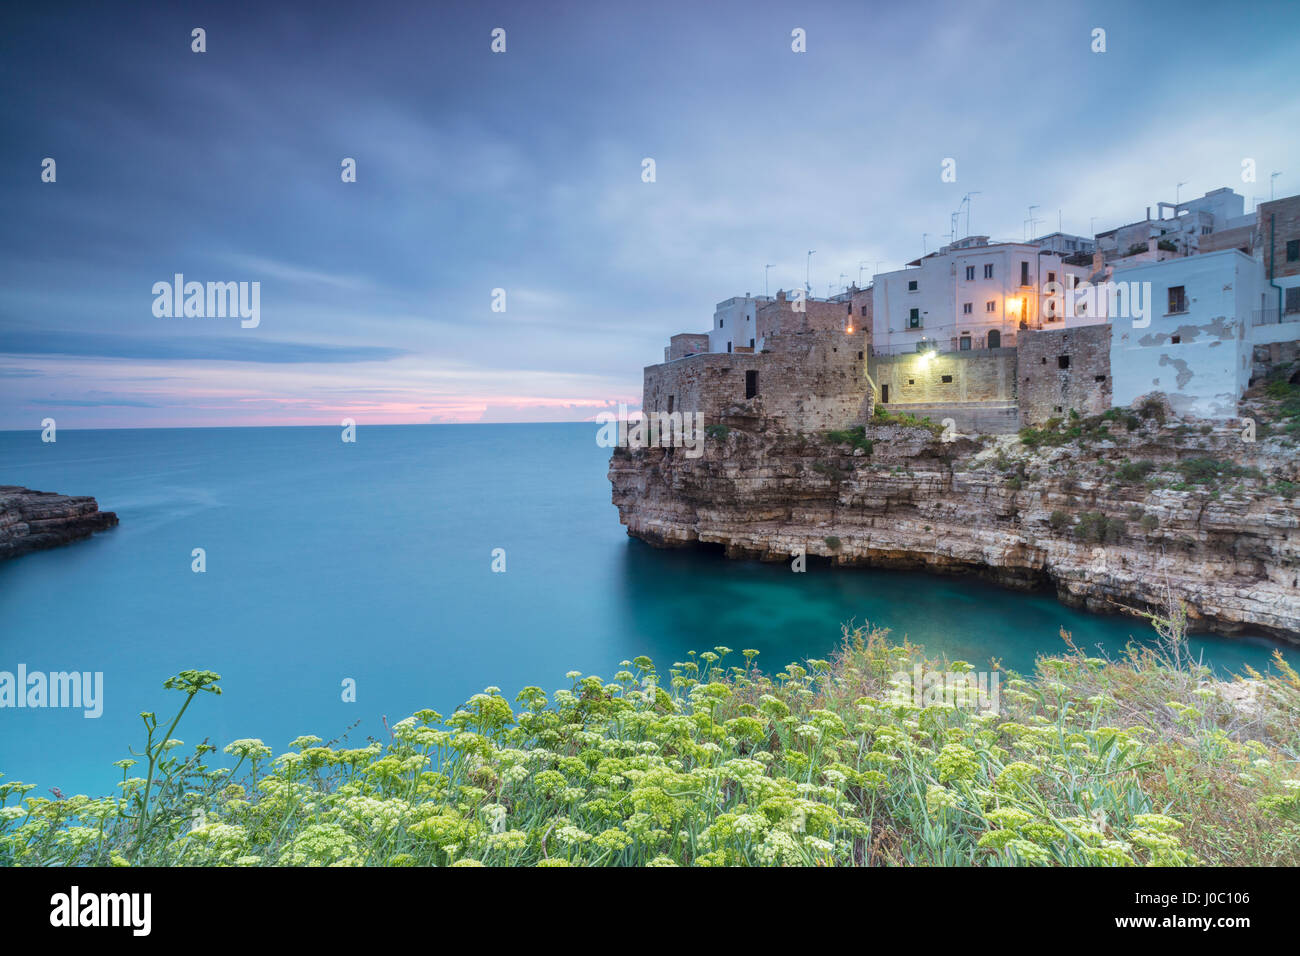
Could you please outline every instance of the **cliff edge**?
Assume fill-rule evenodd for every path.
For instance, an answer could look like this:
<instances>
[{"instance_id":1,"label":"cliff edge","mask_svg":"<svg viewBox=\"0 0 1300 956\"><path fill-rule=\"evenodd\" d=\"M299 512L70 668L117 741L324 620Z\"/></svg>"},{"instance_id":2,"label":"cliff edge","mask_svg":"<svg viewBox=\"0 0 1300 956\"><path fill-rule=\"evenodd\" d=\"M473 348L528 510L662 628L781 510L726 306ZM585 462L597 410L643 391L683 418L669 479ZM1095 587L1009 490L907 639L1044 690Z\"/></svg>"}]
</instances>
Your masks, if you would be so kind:
<instances>
[{"instance_id":1,"label":"cliff edge","mask_svg":"<svg viewBox=\"0 0 1300 956\"><path fill-rule=\"evenodd\" d=\"M117 525L118 519L116 513L100 511L95 497L70 496L49 492L42 492L16 486L0 486L0 560L16 557L29 552L63 545Z\"/></svg>"},{"instance_id":2,"label":"cliff edge","mask_svg":"<svg viewBox=\"0 0 1300 956\"><path fill-rule=\"evenodd\" d=\"M1186 602L1192 627L1230 633L1256 631L1300 643L1300 520L1295 429L1268 427L1269 409L1244 409L1259 421L1259 435L1244 433L1241 423L1177 421L1162 395L1153 395L1133 407L1086 418L1073 415L1015 435L961 437L927 421L878 413L863 427L813 434L791 432L741 405L732 406L711 427L700 458L687 457L680 448L615 448L609 467L613 501L629 534L661 547L719 543L731 557L785 562L801 552L843 565L974 573L1012 588L1052 587L1063 602L1100 612L1138 614L1166 606L1170 595Z\"/></svg>"}]
</instances>

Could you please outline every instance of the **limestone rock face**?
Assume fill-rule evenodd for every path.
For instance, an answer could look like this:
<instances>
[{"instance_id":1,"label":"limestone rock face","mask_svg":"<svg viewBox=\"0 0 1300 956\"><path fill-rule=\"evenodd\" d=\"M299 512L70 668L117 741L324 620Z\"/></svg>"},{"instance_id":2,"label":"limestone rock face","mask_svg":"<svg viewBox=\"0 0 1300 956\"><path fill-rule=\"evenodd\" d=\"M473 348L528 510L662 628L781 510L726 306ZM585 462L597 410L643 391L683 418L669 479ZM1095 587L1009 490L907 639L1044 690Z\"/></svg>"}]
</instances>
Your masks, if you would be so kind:
<instances>
[{"instance_id":1,"label":"limestone rock face","mask_svg":"<svg viewBox=\"0 0 1300 956\"><path fill-rule=\"evenodd\" d=\"M0 485L0 560L15 557L31 551L60 546L119 524L115 513L100 511L94 497L76 497L13 486Z\"/></svg>"},{"instance_id":2,"label":"limestone rock face","mask_svg":"<svg viewBox=\"0 0 1300 956\"><path fill-rule=\"evenodd\" d=\"M1170 596L1187 602L1191 628L1225 633L1262 632L1300 643L1300 510L1297 506L1297 456L1292 446L1268 442L1244 444L1235 424L1092 421L1080 439L1029 447L1014 435L943 441L937 430L906 424L868 424L857 442L832 443L826 435L793 434L765 422L737 418L705 441L703 456L691 460L680 448L615 448L609 467L613 501L629 534L663 548L716 542L732 557L784 562L801 550L839 564L979 574L1003 586L1025 589L1051 586L1063 602L1098 612L1138 614L1167 606Z\"/></svg>"}]
</instances>

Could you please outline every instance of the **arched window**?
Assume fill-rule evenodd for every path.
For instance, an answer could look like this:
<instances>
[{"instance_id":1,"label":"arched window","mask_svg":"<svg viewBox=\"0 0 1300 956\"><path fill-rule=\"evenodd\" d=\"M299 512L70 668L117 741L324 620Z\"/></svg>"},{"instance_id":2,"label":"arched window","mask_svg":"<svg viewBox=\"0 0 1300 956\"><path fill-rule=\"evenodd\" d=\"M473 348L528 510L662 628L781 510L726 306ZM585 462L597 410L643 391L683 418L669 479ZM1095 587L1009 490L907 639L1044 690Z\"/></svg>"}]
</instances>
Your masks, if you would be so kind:
<instances>
[{"instance_id":1,"label":"arched window","mask_svg":"<svg viewBox=\"0 0 1300 956\"><path fill-rule=\"evenodd\" d=\"M994 348L999 348L1001 344L1001 334L999 330L990 330L987 337L987 347L991 349Z\"/></svg>"}]
</instances>

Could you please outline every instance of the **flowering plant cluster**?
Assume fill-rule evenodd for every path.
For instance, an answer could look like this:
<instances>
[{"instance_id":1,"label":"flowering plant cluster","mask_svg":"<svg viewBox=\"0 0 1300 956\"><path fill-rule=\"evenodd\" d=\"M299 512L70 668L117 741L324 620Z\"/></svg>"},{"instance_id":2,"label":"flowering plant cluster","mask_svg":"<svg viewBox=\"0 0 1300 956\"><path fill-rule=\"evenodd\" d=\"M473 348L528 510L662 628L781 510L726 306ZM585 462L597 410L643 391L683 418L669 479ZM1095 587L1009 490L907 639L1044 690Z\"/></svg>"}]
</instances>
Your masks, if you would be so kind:
<instances>
[{"instance_id":1,"label":"flowering plant cluster","mask_svg":"<svg viewBox=\"0 0 1300 956\"><path fill-rule=\"evenodd\" d=\"M511 701L491 686L447 717L425 709L393 726L390 741L349 748L302 736L278 757L259 739L235 740L218 753L204 743L186 757L172 730L157 736L154 714L143 715L149 738L141 762L123 760L120 793L100 799L36 797L30 784L0 782L0 865L456 865L1173 865L1233 862L1296 863L1300 858L1300 787L1296 765L1300 681L1279 657L1280 676L1252 675L1252 708L1247 712L1202 669L1133 648L1121 663L1071 653L1041 660L1031 679L1009 674L998 712L919 704L890 693L890 678L919 656L916 646L890 644L884 632L856 629L832 661L812 660L767 677L755 667L756 652L718 647L673 665L665 681L646 657L627 662L611 680L571 673L571 686L551 694L528 686ZM217 674L191 670L168 682L190 700L200 691L219 693Z\"/></svg>"}]
</instances>

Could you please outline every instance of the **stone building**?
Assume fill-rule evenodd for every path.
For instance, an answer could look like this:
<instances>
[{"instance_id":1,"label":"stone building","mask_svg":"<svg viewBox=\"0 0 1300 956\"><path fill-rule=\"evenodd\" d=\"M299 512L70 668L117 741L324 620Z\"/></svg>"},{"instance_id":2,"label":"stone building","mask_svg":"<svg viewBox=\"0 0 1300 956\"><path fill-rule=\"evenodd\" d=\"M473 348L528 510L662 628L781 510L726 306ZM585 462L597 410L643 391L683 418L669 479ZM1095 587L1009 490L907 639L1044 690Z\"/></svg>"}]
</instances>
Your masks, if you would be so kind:
<instances>
[{"instance_id":1,"label":"stone building","mask_svg":"<svg viewBox=\"0 0 1300 956\"><path fill-rule=\"evenodd\" d=\"M873 410L872 394L866 375L866 349L862 334L839 331L777 331L768 336L761 352L714 352L691 355L644 369L643 412L702 413L706 425L717 423L724 417L755 417L778 421L788 430L811 432L842 428L869 420Z\"/></svg>"},{"instance_id":2,"label":"stone building","mask_svg":"<svg viewBox=\"0 0 1300 956\"><path fill-rule=\"evenodd\" d=\"M1021 426L1039 425L1052 417L1062 417L1074 410L1085 416L1099 414L1111 407L1112 385L1110 366L1110 343L1112 328L1108 323L1069 328L1036 330L1022 334L1019 341L1017 361L1017 398Z\"/></svg>"},{"instance_id":3,"label":"stone building","mask_svg":"<svg viewBox=\"0 0 1300 956\"><path fill-rule=\"evenodd\" d=\"M671 361L693 355L710 351L709 335L705 333L680 333L670 337L670 345L665 348L665 361Z\"/></svg>"},{"instance_id":4,"label":"stone building","mask_svg":"<svg viewBox=\"0 0 1300 956\"><path fill-rule=\"evenodd\" d=\"M774 299L759 306L757 310L756 335L759 349L766 347L764 341L767 337L781 333L794 333L818 331L847 333L851 316L844 303L832 300L807 298L801 299L788 297L784 291L778 291Z\"/></svg>"}]
</instances>

